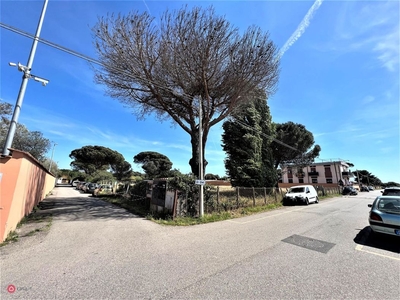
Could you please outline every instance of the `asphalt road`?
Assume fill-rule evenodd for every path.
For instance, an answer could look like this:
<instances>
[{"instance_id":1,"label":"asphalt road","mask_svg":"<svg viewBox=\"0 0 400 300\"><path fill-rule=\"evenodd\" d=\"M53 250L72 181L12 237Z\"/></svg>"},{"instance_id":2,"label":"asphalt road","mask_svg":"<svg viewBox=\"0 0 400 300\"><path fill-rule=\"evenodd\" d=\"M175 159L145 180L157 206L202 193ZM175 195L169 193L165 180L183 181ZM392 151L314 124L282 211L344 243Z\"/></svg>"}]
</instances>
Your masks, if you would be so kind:
<instances>
[{"instance_id":1,"label":"asphalt road","mask_svg":"<svg viewBox=\"0 0 400 300\"><path fill-rule=\"evenodd\" d=\"M306 206L291 206L268 212L232 220L188 227L176 227L162 226L128 213L124 210L82 194L70 187L57 187L51 199L46 200L48 208L54 215L53 223L49 231L1 248L1 299L231 299L400 299L400 239L372 238L367 219L369 209L367 205L381 192L361 193L357 196L334 198ZM16 289L13 294L6 291L11 285Z\"/></svg>"}]
</instances>

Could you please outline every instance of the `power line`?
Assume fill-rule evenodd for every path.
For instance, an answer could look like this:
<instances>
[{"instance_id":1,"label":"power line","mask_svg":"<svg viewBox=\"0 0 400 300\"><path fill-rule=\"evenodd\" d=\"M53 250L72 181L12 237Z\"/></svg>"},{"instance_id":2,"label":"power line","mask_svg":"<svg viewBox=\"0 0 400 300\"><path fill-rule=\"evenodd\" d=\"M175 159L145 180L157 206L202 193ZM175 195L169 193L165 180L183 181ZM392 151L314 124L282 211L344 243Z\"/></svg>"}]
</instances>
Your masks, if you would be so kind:
<instances>
[{"instance_id":1,"label":"power line","mask_svg":"<svg viewBox=\"0 0 400 300\"><path fill-rule=\"evenodd\" d=\"M49 46L77 57L97 65L104 67L106 67L106 65L99 61L86 55L80 53L55 43L42 38L37 38L38 42L40 42ZM12 26L0 22L0 27L4 28L13 32L19 34L28 38L35 39L35 36L27 32L21 30ZM273 141L285 147L289 148L293 150L301 153L301 151L285 143L265 134L265 133L261 132L261 136L262 135L267 138L272 138ZM175 93L172 89L168 87L162 86L152 81L147 78L143 78L136 76L138 78L148 82L159 88ZM235 122L246 128L255 131L257 130L238 120L235 120ZM114 70L119 71L124 74L125 74L129 77L132 77L130 73L125 70L117 68L114 68ZM194 97L185 93L181 95L193 100Z\"/></svg>"},{"instance_id":2,"label":"power line","mask_svg":"<svg viewBox=\"0 0 400 300\"><path fill-rule=\"evenodd\" d=\"M38 41L49 46L57 49L67 53L85 60L101 66L105 66L101 62L90 57L67 48L42 38L38 38ZM0 27L2 27L13 32L29 38L34 39L35 37L31 34L11 26L0 22Z\"/></svg>"},{"instance_id":3,"label":"power line","mask_svg":"<svg viewBox=\"0 0 400 300\"><path fill-rule=\"evenodd\" d=\"M265 137L268 138L277 143L293 150L301 153L301 151L281 141L277 140L277 139L262 132L260 132L256 129L248 125L241 121L237 120L235 120L235 122L248 129L255 131Z\"/></svg>"}]
</instances>

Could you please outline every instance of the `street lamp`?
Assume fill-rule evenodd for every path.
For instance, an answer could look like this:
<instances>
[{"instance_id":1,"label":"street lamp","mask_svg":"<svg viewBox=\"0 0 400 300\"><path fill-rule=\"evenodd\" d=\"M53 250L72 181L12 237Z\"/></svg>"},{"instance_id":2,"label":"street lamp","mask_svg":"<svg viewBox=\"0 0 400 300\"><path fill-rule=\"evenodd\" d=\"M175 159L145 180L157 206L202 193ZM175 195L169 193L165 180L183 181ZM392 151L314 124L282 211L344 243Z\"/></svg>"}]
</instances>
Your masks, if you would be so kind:
<instances>
[{"instance_id":1,"label":"street lamp","mask_svg":"<svg viewBox=\"0 0 400 300\"><path fill-rule=\"evenodd\" d=\"M41 78L37 76L30 73L32 66L34 57L36 50L43 21L45 13L47 6L48 0L45 0L42 11L39 21L36 33L32 46L27 65L25 66L19 63L18 64L10 62L9 65L11 66L18 67L19 71L23 72L22 80L16 104L14 110L7 136L3 149L2 156L9 156L9 152L8 148L10 148L13 141L20 112L28 80L28 79L32 78L36 81L41 82L44 87L49 81L49 80Z\"/></svg>"},{"instance_id":2,"label":"street lamp","mask_svg":"<svg viewBox=\"0 0 400 300\"><path fill-rule=\"evenodd\" d=\"M53 161L54 149L57 144L58 143L53 143L52 153L50 161L49 172L51 172L51 169Z\"/></svg>"}]
</instances>

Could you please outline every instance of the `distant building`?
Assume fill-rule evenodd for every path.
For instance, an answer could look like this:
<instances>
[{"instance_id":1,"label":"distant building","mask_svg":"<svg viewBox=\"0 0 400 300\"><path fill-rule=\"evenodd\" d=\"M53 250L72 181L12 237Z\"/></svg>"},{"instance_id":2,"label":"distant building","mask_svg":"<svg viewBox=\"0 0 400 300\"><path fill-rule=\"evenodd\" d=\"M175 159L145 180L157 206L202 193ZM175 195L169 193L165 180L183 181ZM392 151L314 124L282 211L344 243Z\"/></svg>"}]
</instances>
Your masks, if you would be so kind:
<instances>
[{"instance_id":1,"label":"distant building","mask_svg":"<svg viewBox=\"0 0 400 300\"><path fill-rule=\"evenodd\" d=\"M288 165L282 169L282 176L279 182L279 186L285 187L295 185L308 184L326 186L337 186L341 184L346 185L350 185L351 183L350 179L353 175L346 161L342 160L338 160L336 161L327 161L315 162L312 164L303 168L297 168L297 167Z\"/></svg>"}]
</instances>

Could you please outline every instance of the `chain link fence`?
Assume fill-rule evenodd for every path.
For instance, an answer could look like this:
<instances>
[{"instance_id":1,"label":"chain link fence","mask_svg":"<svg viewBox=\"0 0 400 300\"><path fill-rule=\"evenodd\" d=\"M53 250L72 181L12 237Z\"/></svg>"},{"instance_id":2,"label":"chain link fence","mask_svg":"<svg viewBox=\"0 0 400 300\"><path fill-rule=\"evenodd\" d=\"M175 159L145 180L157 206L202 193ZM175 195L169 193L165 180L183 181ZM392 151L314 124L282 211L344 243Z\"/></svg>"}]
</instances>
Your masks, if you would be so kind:
<instances>
[{"instance_id":1,"label":"chain link fence","mask_svg":"<svg viewBox=\"0 0 400 300\"><path fill-rule=\"evenodd\" d=\"M282 203L283 198L287 190L286 188L266 187L262 188L244 187L216 186L204 185L204 213L208 214L232 211L242 208L264 206ZM174 217L197 217L199 214L199 185L194 185L184 191L174 191L173 209L164 209L163 212ZM126 184L122 186L120 190L129 201L144 204L150 208L151 201L161 207L165 207L165 203L159 199L164 199L167 189L166 185L162 186L165 190L161 191L159 187L153 186L153 190L149 193L148 189L146 190L147 183L139 183L135 184ZM319 197L340 194L340 187L333 187L315 186ZM157 203L152 200L154 197L158 199Z\"/></svg>"}]
</instances>

